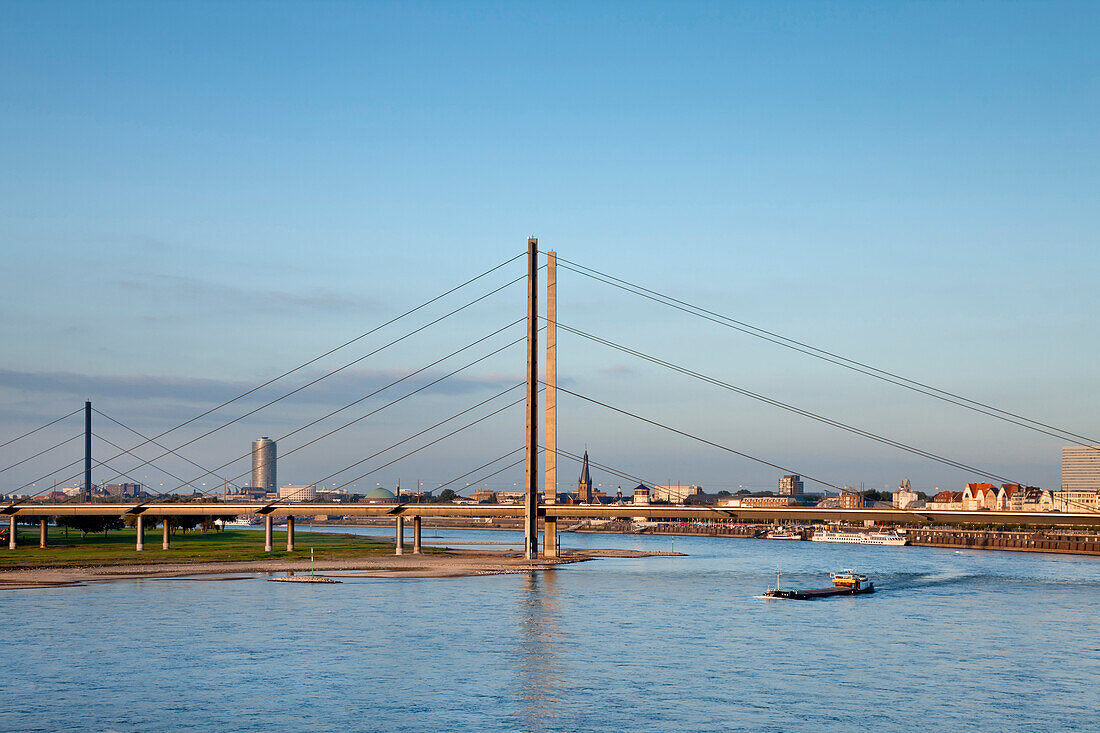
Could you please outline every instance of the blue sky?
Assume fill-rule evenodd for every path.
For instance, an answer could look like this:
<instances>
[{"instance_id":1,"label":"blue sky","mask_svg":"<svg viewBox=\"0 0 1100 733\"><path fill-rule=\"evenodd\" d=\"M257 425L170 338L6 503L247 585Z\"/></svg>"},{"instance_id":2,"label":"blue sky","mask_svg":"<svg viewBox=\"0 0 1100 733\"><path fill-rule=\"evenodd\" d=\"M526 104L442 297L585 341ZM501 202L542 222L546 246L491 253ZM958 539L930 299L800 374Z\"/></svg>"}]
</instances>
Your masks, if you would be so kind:
<instances>
[{"instance_id":1,"label":"blue sky","mask_svg":"<svg viewBox=\"0 0 1100 733\"><path fill-rule=\"evenodd\" d=\"M1099 8L1090 3L8 3L0 7L0 241L3 250L0 442L93 400L99 409L141 430L159 432L350 338L521 251L529 234L562 256L804 341L1086 435L1100 435L1095 386L1098 241ZM1056 486L1061 442L883 386L562 272L560 320L739 385L1019 480ZM580 391L830 482L884 487L909 475L917 488L956 487L976 477L845 435L562 335L560 375ZM249 439L290 430L523 315L522 287L516 286L324 383L188 447L190 457L210 467L247 452ZM646 478L720 487L774 487L777 472L562 398L560 445ZM283 481L310 482L495 393L523 375L522 351L514 349L471 369L459 385L415 397L280 463ZM514 410L370 477L370 484L445 480L522 444L522 414ZM523 273L519 262L406 325L397 324L287 380L287 390ZM5 491L78 457L75 444L0 475ZM0 469L69 436L74 422L0 449ZM218 424L207 421L170 435L179 444ZM490 482L505 487L520 478L508 471Z\"/></svg>"}]
</instances>

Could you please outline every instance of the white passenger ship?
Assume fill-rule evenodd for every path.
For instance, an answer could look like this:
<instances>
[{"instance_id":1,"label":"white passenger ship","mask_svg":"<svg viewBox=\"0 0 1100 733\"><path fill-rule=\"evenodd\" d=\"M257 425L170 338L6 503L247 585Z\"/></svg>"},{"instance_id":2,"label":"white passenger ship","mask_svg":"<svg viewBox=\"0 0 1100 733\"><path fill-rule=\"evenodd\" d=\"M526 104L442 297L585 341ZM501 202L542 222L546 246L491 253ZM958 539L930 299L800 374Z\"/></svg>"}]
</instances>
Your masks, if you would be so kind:
<instances>
[{"instance_id":1,"label":"white passenger ship","mask_svg":"<svg viewBox=\"0 0 1100 733\"><path fill-rule=\"evenodd\" d=\"M906 545L908 540L892 530L866 533L860 532L846 532L819 528L815 530L810 539L815 542L821 542L855 544L899 546Z\"/></svg>"}]
</instances>

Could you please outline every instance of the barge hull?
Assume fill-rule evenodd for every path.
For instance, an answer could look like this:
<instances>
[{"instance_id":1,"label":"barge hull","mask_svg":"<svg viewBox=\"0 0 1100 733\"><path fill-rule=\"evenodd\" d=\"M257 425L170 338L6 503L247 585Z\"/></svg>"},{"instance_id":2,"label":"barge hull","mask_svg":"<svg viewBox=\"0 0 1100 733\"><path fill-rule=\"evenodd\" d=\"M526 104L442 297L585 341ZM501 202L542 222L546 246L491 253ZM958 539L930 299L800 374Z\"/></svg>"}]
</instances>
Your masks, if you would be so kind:
<instances>
[{"instance_id":1,"label":"barge hull","mask_svg":"<svg viewBox=\"0 0 1100 733\"><path fill-rule=\"evenodd\" d=\"M771 591L765 594L766 597L799 600L811 600L835 596L846 596L873 593L874 589L873 583L863 588L835 587L806 590L789 590Z\"/></svg>"}]
</instances>

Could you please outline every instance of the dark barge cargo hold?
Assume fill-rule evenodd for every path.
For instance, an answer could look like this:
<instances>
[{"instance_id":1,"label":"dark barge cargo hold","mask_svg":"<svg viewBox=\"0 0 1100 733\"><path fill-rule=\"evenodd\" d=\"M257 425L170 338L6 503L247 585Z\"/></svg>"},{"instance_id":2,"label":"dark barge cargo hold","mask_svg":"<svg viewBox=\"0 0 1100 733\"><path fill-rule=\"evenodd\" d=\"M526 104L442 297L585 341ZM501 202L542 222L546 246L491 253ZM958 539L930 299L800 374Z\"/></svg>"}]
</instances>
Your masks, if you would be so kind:
<instances>
[{"instance_id":1,"label":"dark barge cargo hold","mask_svg":"<svg viewBox=\"0 0 1100 733\"><path fill-rule=\"evenodd\" d=\"M763 594L762 598L766 598L802 600L811 600L835 596L844 596L874 593L874 586L867 577L857 574L854 570L847 569L839 573L831 573L833 586L828 588L805 590L790 590L770 589Z\"/></svg>"}]
</instances>

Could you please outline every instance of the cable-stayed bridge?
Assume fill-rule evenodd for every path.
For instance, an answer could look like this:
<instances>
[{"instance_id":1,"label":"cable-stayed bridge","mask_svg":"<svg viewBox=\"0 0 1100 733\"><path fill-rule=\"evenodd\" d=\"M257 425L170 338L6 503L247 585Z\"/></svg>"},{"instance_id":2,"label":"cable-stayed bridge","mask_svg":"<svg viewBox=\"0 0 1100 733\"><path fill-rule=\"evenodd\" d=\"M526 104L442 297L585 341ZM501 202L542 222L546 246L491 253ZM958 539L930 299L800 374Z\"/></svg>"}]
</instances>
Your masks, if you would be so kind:
<instances>
[{"instance_id":1,"label":"cable-stayed bridge","mask_svg":"<svg viewBox=\"0 0 1100 733\"><path fill-rule=\"evenodd\" d=\"M1046 526L1100 525L1100 513L1083 506L1079 512L909 511L894 509L832 509L816 507L720 507L558 504L557 458L581 459L556 445L558 395L692 442L736 460L755 462L841 492L846 487L795 467L787 466L644 413L641 408L616 404L573 384L560 386L557 377L557 337L558 329L618 353L825 426L885 445L895 450L1000 483L1021 484L996 469L985 468L815 412L558 320L556 287L558 268L714 326L729 329L939 402L1076 445L1093 447L1100 441L795 340L538 249L533 237L525 251L345 342L151 437L85 403L84 430L0 468L0 473L49 458L84 437L84 456L5 492L13 495L48 481L65 483L83 478L83 495L64 502L39 500L45 489L0 508L10 518L12 550L17 516L135 515L139 550L143 549L145 520L170 515L258 515L265 518L265 547L271 551L273 517L286 517L288 549L293 547L294 516L328 515L393 516L401 537L404 518L413 518L414 551L419 551L422 516L521 516L524 520L526 557L556 556L558 518L635 518L770 520L867 520L914 523L946 522ZM199 496L236 486L251 471L233 473L252 454L234 455L213 468L202 466L186 454L196 443L313 387L421 333L450 327L449 319L525 280L528 313L275 438L280 444L293 438L301 441L279 458L339 440L344 431L496 357L525 346L525 378L432 424L309 483L310 487L328 482L337 490L410 459L523 404L526 416L523 440L512 443L513 449L486 461L495 451L488 451L459 475L434 487L439 491L476 475L473 485L520 465L524 466L523 505L478 505L447 503L340 504L299 502L294 495L263 502L167 502L158 500L186 489ZM274 385L461 291L468 292L525 258L528 271L363 354L181 442L177 431L228 410ZM140 484L138 471L156 469L176 483L155 496L128 503L91 503L93 469ZM92 431L93 412L139 440L129 448ZM0 450L42 431L61 429L82 410L77 410L0 444ZM167 459L178 459L201 473L187 479L163 467ZM366 401L389 391L409 390L359 415L354 414ZM613 466L594 464L616 477L651 485L655 483ZM92 437L118 452L103 461L92 456ZM545 312L539 312L540 274L546 271ZM306 440L304 433L314 428L325 431ZM46 519L42 519L41 544L46 541ZM165 522L163 549L171 545ZM138 461L122 470L117 467L125 460ZM527 334L515 335L521 323ZM539 370L545 356L545 377Z\"/></svg>"}]
</instances>

